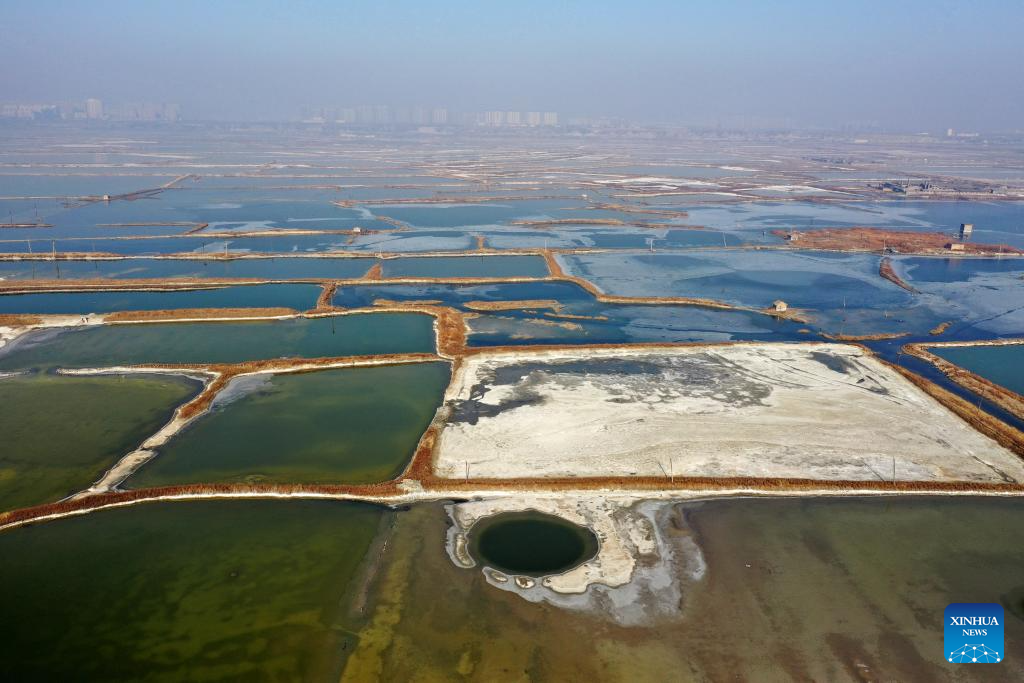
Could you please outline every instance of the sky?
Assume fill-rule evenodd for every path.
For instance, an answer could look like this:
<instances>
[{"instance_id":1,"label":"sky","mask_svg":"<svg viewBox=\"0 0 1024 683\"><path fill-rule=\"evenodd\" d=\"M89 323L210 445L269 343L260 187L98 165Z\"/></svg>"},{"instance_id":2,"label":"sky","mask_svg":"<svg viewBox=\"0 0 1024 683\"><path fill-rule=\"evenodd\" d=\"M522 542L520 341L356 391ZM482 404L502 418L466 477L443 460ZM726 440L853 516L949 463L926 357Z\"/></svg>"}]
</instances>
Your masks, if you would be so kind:
<instances>
[{"instance_id":1,"label":"sky","mask_svg":"<svg viewBox=\"0 0 1024 683\"><path fill-rule=\"evenodd\" d=\"M295 119L303 106L373 104L446 106L455 110L549 110L568 116L614 116L642 122L810 127L877 126L894 130L1011 130L1024 128L1024 5L1020 0L841 2L822 0L729 1L481 0L340 0L244 1L0 0L0 102L41 102L98 98L105 102L146 101L179 103L189 119L260 120Z\"/></svg>"}]
</instances>

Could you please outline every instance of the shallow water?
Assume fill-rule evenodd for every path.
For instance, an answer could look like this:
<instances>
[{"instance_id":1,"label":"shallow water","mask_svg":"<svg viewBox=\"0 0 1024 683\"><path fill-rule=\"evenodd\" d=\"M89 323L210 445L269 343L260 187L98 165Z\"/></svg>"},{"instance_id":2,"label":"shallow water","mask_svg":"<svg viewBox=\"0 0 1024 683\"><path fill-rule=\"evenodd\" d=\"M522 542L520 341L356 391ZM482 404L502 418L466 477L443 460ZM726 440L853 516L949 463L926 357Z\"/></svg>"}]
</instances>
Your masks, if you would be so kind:
<instances>
[{"instance_id":1,"label":"shallow water","mask_svg":"<svg viewBox=\"0 0 1024 683\"><path fill-rule=\"evenodd\" d=\"M533 603L487 584L479 568L460 569L447 557L442 540L446 517L441 506L418 506L400 516L379 583L374 586L371 620L349 662L345 680L360 680L369 670L388 680L447 678L456 670L467 680L558 680L663 681L668 676L680 680L899 680L903 681L1018 680L1024 673L1024 588L1018 568L1024 560L1024 510L1012 499L889 499L727 500L679 505L669 524L682 552L692 552L691 540L701 547L707 567L702 578L683 581L681 615L634 627L620 626L603 616ZM1006 607L1007 657L1003 665L979 670L947 664L942 655L943 610L949 602L1002 602Z\"/></svg>"},{"instance_id":2,"label":"shallow water","mask_svg":"<svg viewBox=\"0 0 1024 683\"><path fill-rule=\"evenodd\" d=\"M92 377L74 377L47 375L24 375L0 378L0 478L0 512L58 500L88 487L121 457L133 450L169 420L175 408L199 392L199 383L175 376L139 375Z\"/></svg>"},{"instance_id":3,"label":"shallow water","mask_svg":"<svg viewBox=\"0 0 1024 683\"><path fill-rule=\"evenodd\" d=\"M209 308L288 308L300 311L315 307L317 298L322 290L317 284L258 284L194 290L162 291L145 290L121 291L54 292L0 295L0 313L31 314L76 314L80 315L128 311L165 310Z\"/></svg>"},{"instance_id":4,"label":"shallow water","mask_svg":"<svg viewBox=\"0 0 1024 683\"><path fill-rule=\"evenodd\" d=\"M589 343L687 341L719 341L746 339L794 340L804 337L798 332L804 325L791 321L779 320L757 313L687 306L611 304L597 302L590 293L574 283L554 281L550 282L504 283L484 285L391 285L387 284L347 286L338 289L333 300L335 305L345 307L365 307L380 299L403 301L439 301L475 315L467 320L471 331L470 346L483 346L546 343ZM532 308L478 314L466 304L476 301L526 301L531 300L552 300L558 303L557 309Z\"/></svg>"},{"instance_id":5,"label":"shallow water","mask_svg":"<svg viewBox=\"0 0 1024 683\"><path fill-rule=\"evenodd\" d=\"M288 320L193 323L157 323L97 326L44 330L31 333L0 349L0 370L14 370L35 367L104 367L116 365L233 363L274 358L309 358L388 353L433 352L435 345L432 317L424 314L383 312Z\"/></svg>"},{"instance_id":6,"label":"shallow water","mask_svg":"<svg viewBox=\"0 0 1024 683\"><path fill-rule=\"evenodd\" d=\"M513 256L461 257L425 257L389 259L382 261L384 277L394 278L403 277L544 277L550 275L546 264L542 257L514 255Z\"/></svg>"},{"instance_id":7,"label":"shallow water","mask_svg":"<svg viewBox=\"0 0 1024 683\"><path fill-rule=\"evenodd\" d=\"M377 261L370 258L311 258L289 257L224 260L149 259L145 258L99 261L0 261L0 279L19 280L44 279L77 279L100 278L125 279L160 278L247 278L270 279L345 279L362 277Z\"/></svg>"},{"instance_id":8,"label":"shallow water","mask_svg":"<svg viewBox=\"0 0 1024 683\"><path fill-rule=\"evenodd\" d=\"M336 680L355 639L352 630L359 621L347 611L358 586L359 567L386 512L373 506L341 502L220 501L156 503L95 513L0 533L0 579L7 588L0 604L0 674L7 681L50 680Z\"/></svg>"},{"instance_id":9,"label":"shallow water","mask_svg":"<svg viewBox=\"0 0 1024 683\"><path fill-rule=\"evenodd\" d=\"M326 370L310 373L235 380L214 404L212 409L159 450L158 455L127 480L126 486L134 488L203 482L334 483L370 483L388 480L399 474L409 460L421 436L435 414L449 380L448 363L423 363L393 366ZM219 399L232 394L234 388L242 391L225 402ZM233 386L240 381L250 385L245 389Z\"/></svg>"}]
</instances>

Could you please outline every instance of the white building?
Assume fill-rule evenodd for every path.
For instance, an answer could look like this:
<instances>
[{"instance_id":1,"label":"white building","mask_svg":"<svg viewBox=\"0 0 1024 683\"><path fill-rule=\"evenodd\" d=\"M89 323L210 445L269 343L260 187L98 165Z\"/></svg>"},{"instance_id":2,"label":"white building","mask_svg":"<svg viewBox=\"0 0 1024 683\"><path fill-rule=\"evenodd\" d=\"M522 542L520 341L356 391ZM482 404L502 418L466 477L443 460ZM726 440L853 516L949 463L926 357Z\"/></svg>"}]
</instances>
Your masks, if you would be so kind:
<instances>
[{"instance_id":1,"label":"white building","mask_svg":"<svg viewBox=\"0 0 1024 683\"><path fill-rule=\"evenodd\" d=\"M85 104L86 110L87 119L99 119L103 118L103 107L102 103L99 99L91 98L86 100Z\"/></svg>"}]
</instances>

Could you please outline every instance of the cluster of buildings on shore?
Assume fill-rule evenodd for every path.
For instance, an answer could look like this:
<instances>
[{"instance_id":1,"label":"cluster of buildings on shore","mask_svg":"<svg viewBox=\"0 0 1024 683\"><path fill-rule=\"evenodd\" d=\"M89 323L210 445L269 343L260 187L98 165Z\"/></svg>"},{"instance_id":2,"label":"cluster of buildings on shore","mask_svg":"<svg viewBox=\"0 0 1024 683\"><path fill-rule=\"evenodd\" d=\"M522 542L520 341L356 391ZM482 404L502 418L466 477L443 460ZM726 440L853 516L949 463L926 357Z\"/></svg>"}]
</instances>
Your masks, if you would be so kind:
<instances>
[{"instance_id":1,"label":"cluster of buildings on shore","mask_svg":"<svg viewBox=\"0 0 1024 683\"><path fill-rule=\"evenodd\" d=\"M48 121L71 120L91 120L165 122L177 122L180 118L180 108L178 104L168 103L124 103L105 105L100 99L90 98L83 101L75 101L51 103L0 103L0 118Z\"/></svg>"},{"instance_id":2,"label":"cluster of buildings on shore","mask_svg":"<svg viewBox=\"0 0 1024 683\"><path fill-rule=\"evenodd\" d=\"M560 123L558 112L524 111L459 112L443 107L372 105L360 105L348 107L305 107L302 112L302 121L310 123L328 123L358 125L412 125L431 126L464 125L527 127L556 126Z\"/></svg>"}]
</instances>

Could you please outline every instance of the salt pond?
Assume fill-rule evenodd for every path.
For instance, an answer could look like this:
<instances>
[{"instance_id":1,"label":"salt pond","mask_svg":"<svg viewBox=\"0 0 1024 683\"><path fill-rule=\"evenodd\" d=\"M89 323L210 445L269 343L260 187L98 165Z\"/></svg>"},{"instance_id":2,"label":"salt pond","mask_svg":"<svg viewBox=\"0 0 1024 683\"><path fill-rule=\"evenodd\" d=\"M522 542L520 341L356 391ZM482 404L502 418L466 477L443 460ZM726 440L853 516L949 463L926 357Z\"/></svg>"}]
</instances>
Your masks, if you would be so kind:
<instances>
[{"instance_id":1,"label":"salt pond","mask_svg":"<svg viewBox=\"0 0 1024 683\"><path fill-rule=\"evenodd\" d=\"M1024 344L967 346L929 347L929 351L953 363L1017 393L1024 395Z\"/></svg>"},{"instance_id":2,"label":"salt pond","mask_svg":"<svg viewBox=\"0 0 1024 683\"><path fill-rule=\"evenodd\" d=\"M352 631L359 619L347 610L359 590L360 567L385 514L381 508L352 503L293 501L219 501L215 502L159 503L103 512L0 533L0 579L8 588L0 605L0 672L6 680L336 680L357 639Z\"/></svg>"},{"instance_id":3,"label":"salt pond","mask_svg":"<svg viewBox=\"0 0 1024 683\"><path fill-rule=\"evenodd\" d=\"M0 512L58 500L86 488L100 477L104 471L169 420L174 409L199 392L199 383L181 377L165 376L70 377L32 374L0 378L0 441Z\"/></svg>"},{"instance_id":4,"label":"salt pond","mask_svg":"<svg viewBox=\"0 0 1024 683\"><path fill-rule=\"evenodd\" d=\"M321 290L320 286L309 284L261 284L202 289L167 291L148 290L51 292L0 295L0 313L29 314L76 314L80 315L127 311L215 308L267 308L282 307L301 311L313 308Z\"/></svg>"},{"instance_id":5,"label":"salt pond","mask_svg":"<svg viewBox=\"0 0 1024 683\"><path fill-rule=\"evenodd\" d=\"M379 482L393 478L403 469L439 405L450 376L447 363L419 363L404 365L328 370L298 374L246 376L233 380L211 406L211 410L160 449L157 455L125 483L132 488L202 482L351 483Z\"/></svg>"},{"instance_id":6,"label":"salt pond","mask_svg":"<svg viewBox=\"0 0 1024 683\"><path fill-rule=\"evenodd\" d=\"M433 352L435 345L432 317L423 313L376 313L266 321L127 324L45 329L29 333L0 349L0 370L13 370L37 367L105 367L119 365L234 363L275 358L308 358L390 353Z\"/></svg>"}]
</instances>

